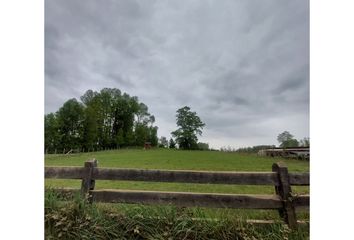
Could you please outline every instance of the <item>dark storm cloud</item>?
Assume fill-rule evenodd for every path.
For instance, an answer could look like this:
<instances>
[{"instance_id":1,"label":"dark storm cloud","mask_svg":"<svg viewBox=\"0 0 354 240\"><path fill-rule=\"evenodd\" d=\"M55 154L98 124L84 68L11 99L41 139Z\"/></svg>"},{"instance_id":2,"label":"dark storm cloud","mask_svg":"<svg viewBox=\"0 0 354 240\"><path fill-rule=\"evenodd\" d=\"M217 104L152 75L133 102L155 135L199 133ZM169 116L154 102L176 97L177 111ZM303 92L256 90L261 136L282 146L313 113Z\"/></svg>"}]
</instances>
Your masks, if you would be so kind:
<instances>
[{"instance_id":1,"label":"dark storm cloud","mask_svg":"<svg viewBox=\"0 0 354 240\"><path fill-rule=\"evenodd\" d=\"M275 144L277 134L286 129L299 138L309 135L309 16L308 1L303 0L245 1L213 1L209 0L189 1L142 1L126 0L114 1L48 0L45 4L45 92L46 112L56 111L68 98L78 98L88 89L99 90L105 87L114 87L136 96L149 107L151 113L155 115L160 135L170 137L170 132L175 129L175 111L186 104L196 111L206 124L202 140L215 147L230 145L235 147L259 144Z\"/></svg>"}]
</instances>

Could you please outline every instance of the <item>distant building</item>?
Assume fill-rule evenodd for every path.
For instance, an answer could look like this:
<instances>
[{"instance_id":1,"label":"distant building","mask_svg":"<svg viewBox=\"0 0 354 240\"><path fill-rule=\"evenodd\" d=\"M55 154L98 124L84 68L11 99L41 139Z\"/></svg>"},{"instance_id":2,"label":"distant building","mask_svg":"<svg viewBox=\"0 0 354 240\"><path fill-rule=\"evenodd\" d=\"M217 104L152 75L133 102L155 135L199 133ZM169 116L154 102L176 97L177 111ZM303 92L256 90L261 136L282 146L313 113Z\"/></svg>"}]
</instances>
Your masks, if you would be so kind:
<instances>
[{"instance_id":1,"label":"distant building","mask_svg":"<svg viewBox=\"0 0 354 240\"><path fill-rule=\"evenodd\" d=\"M262 156L277 157L296 158L301 159L305 159L309 160L310 156L310 148L308 147L293 147L289 148L272 148L260 150L258 153L258 155Z\"/></svg>"}]
</instances>

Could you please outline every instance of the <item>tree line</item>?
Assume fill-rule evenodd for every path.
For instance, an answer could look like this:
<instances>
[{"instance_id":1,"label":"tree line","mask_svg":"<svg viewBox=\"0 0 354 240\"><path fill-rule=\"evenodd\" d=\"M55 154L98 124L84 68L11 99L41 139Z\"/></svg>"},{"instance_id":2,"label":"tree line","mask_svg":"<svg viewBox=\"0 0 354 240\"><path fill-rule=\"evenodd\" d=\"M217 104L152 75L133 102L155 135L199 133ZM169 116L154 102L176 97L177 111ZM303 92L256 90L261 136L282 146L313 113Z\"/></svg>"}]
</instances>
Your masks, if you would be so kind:
<instances>
[{"instance_id":1,"label":"tree line","mask_svg":"<svg viewBox=\"0 0 354 240\"><path fill-rule=\"evenodd\" d=\"M113 88L105 88L98 92L90 90L86 91L84 95L80 97L81 102L74 98L66 101L60 109L54 113L45 114L45 150L47 153L62 152L66 152L72 149L82 151L92 151L133 146L143 146L145 142L150 142L152 146L157 146L158 142L157 132L158 127L154 125L155 117L148 112L148 108L144 103L140 102L136 96L131 96L126 93L122 93L119 89Z\"/></svg>"}]
</instances>

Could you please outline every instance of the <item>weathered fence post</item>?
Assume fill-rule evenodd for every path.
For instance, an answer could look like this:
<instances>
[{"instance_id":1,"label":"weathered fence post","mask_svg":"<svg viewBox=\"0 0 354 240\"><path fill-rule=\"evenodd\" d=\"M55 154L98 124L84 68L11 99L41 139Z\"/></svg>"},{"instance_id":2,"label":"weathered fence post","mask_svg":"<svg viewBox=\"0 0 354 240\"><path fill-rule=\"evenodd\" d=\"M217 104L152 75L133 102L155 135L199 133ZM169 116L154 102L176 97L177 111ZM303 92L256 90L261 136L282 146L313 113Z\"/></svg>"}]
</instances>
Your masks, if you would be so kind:
<instances>
[{"instance_id":1,"label":"weathered fence post","mask_svg":"<svg viewBox=\"0 0 354 240\"><path fill-rule=\"evenodd\" d=\"M92 179L94 168L97 167L97 160L93 159L95 160L89 160L85 162L84 167L85 168L84 175L82 179L81 192L81 194L85 199L90 190L94 190L95 185L95 181L96 180Z\"/></svg>"},{"instance_id":2,"label":"weathered fence post","mask_svg":"<svg viewBox=\"0 0 354 240\"><path fill-rule=\"evenodd\" d=\"M291 186L289 180L288 170L284 163L280 162L276 163L274 163L272 167L272 171L277 173L279 182L279 186L275 186L275 190L278 195L282 198L283 202L283 209L280 209L279 212L280 215L289 226L292 229L297 229L297 221L295 209L291 198Z\"/></svg>"}]
</instances>

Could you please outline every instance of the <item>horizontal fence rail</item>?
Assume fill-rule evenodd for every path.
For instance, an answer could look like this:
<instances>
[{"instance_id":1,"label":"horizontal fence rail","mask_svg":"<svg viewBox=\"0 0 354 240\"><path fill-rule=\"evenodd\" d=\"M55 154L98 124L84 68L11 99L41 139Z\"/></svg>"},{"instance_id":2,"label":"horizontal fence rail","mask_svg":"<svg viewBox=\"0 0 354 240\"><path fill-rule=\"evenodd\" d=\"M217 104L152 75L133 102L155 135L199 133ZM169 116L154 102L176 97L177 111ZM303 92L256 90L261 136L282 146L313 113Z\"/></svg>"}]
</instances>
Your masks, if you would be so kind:
<instances>
[{"instance_id":1,"label":"horizontal fence rail","mask_svg":"<svg viewBox=\"0 0 354 240\"><path fill-rule=\"evenodd\" d=\"M297 228L297 222L295 208L308 208L310 200L309 195L293 195L291 191L291 185L306 186L310 184L309 173L288 173L288 168L281 163L273 163L272 172L263 172L199 171L169 170L151 170L135 169L113 168L98 168L96 159L91 161L86 161L84 167L45 167L45 178L68 179L82 179L81 189L53 189L57 192L65 196L72 196L79 193L84 196L91 202L127 203L152 204L171 204L184 207L196 207L236 208L255 209L277 209L288 225L293 229ZM271 185L275 187L275 195L245 194L226 194L179 192L142 191L128 190L112 190L108 189L98 190L94 189L96 180L123 180L136 181L159 182L199 183L212 184L262 185Z\"/></svg>"},{"instance_id":2,"label":"horizontal fence rail","mask_svg":"<svg viewBox=\"0 0 354 240\"><path fill-rule=\"evenodd\" d=\"M84 177L85 169L86 168L80 167L45 167L45 178L49 178L66 179L81 179Z\"/></svg>"},{"instance_id":3,"label":"horizontal fence rail","mask_svg":"<svg viewBox=\"0 0 354 240\"><path fill-rule=\"evenodd\" d=\"M276 173L272 172L225 172L197 171L163 170L148 170L132 169L110 168L94 168L92 175L92 179L99 180L124 180L137 181L160 182L170 182L193 183L225 184L250 185L270 185L277 186L280 184ZM85 173L85 168L81 167L45 167L45 178L72 179L81 179ZM298 185L302 186L309 185L309 173L289 173L289 180L291 185Z\"/></svg>"},{"instance_id":4,"label":"horizontal fence rail","mask_svg":"<svg viewBox=\"0 0 354 240\"><path fill-rule=\"evenodd\" d=\"M308 195L302 195L298 196L294 196L292 201L295 207L309 207L310 201L310 196Z\"/></svg>"},{"instance_id":5,"label":"horizontal fence rail","mask_svg":"<svg viewBox=\"0 0 354 240\"><path fill-rule=\"evenodd\" d=\"M117 190L91 190L93 201L106 202L132 203L155 204L172 204L177 206L188 207L196 206L201 207L230 208L265 209L278 209L282 208L282 199L277 195L249 195L227 194L192 193L180 192L169 192L147 191Z\"/></svg>"},{"instance_id":6,"label":"horizontal fence rail","mask_svg":"<svg viewBox=\"0 0 354 240\"><path fill-rule=\"evenodd\" d=\"M219 172L197 171L180 171L176 170L172 171L160 170L149 170L127 169L116 169L96 168L93 174L93 178L99 180L127 180L142 181L165 182L199 183L220 184L231 184L262 185L278 185L277 176L275 173L269 172L260 173L250 172Z\"/></svg>"},{"instance_id":7,"label":"horizontal fence rail","mask_svg":"<svg viewBox=\"0 0 354 240\"><path fill-rule=\"evenodd\" d=\"M290 185L306 186L310 185L310 180L309 173L289 173L289 181Z\"/></svg>"}]
</instances>

